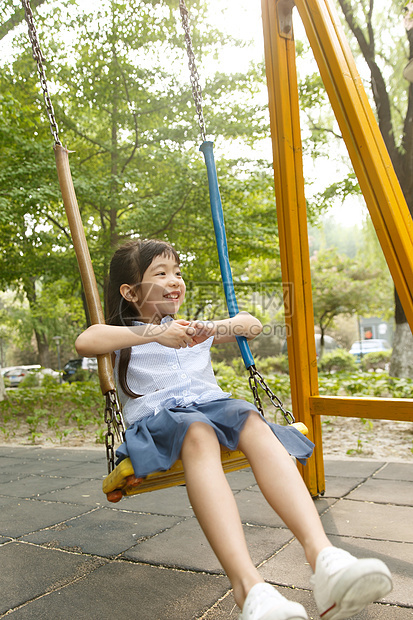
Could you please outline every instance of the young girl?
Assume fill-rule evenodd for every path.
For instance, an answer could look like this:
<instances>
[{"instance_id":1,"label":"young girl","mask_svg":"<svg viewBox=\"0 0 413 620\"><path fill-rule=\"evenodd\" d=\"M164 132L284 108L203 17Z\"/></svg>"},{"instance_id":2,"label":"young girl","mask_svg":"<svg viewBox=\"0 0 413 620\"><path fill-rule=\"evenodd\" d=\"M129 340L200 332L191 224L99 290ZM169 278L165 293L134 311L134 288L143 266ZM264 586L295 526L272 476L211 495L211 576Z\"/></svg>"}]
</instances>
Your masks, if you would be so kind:
<instances>
[{"instance_id":1,"label":"young girl","mask_svg":"<svg viewBox=\"0 0 413 620\"><path fill-rule=\"evenodd\" d=\"M391 576L385 564L375 559L358 560L348 553L332 546L326 536L313 502L289 453L303 462L312 454L313 444L293 428L268 423L251 403L232 398L220 389L213 374L209 352L211 345L234 341L236 336L256 337L262 329L260 321L244 311L229 319L209 323L173 319L185 298L185 285L179 266L179 258L173 247L161 240L138 241L127 243L115 253L111 263L108 300L109 325L92 325L76 340L76 349L81 356L93 356L110 352L115 354L115 372L127 427L126 440L116 454L121 458L130 456L137 478L154 471L167 470L180 456L183 464L188 496L201 527L231 582L236 603L242 609L240 620L300 620L309 618L302 605L288 600L263 580L249 556L236 503L221 466L220 444L231 449L239 448L247 457L262 493L300 542L314 573L312 580L315 598L321 617L325 620L337 620L350 617L391 590Z\"/></svg>"}]
</instances>

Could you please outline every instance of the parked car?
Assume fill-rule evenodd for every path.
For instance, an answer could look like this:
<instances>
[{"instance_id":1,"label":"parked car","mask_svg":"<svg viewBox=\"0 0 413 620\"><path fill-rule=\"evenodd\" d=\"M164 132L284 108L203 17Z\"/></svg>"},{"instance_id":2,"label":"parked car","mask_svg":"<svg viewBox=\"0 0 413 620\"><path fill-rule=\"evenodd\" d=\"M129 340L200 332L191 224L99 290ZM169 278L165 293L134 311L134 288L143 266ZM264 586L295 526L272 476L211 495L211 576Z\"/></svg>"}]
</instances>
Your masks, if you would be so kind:
<instances>
[{"instance_id":1,"label":"parked car","mask_svg":"<svg viewBox=\"0 0 413 620\"><path fill-rule=\"evenodd\" d=\"M6 387L17 387L24 378L31 372L40 370L41 366L39 365L23 365L21 366L17 366L11 367L7 369L2 373L4 378Z\"/></svg>"},{"instance_id":2,"label":"parked car","mask_svg":"<svg viewBox=\"0 0 413 620\"><path fill-rule=\"evenodd\" d=\"M363 356L368 353L386 351L391 349L390 344L386 340L380 339L368 339L354 342L350 349L350 354L354 355L357 361L360 361Z\"/></svg>"},{"instance_id":3,"label":"parked car","mask_svg":"<svg viewBox=\"0 0 413 620\"><path fill-rule=\"evenodd\" d=\"M97 363L97 358L93 357L89 358L84 357L73 359L68 361L63 368L63 373L62 377L64 381L72 382L79 379L80 375L79 371L89 371L90 375L96 373L98 368Z\"/></svg>"}]
</instances>

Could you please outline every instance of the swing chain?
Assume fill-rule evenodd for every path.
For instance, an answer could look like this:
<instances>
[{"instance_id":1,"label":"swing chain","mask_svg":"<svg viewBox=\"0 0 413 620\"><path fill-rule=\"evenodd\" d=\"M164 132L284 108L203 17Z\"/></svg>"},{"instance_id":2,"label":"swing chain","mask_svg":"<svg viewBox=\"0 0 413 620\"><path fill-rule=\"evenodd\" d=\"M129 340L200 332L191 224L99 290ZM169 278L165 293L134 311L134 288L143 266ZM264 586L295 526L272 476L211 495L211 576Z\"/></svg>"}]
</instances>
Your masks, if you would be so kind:
<instances>
[{"instance_id":1,"label":"swing chain","mask_svg":"<svg viewBox=\"0 0 413 620\"><path fill-rule=\"evenodd\" d=\"M114 428L118 441L123 442L125 438L125 425L118 401L116 391L112 390L106 393L105 422L107 425L107 430L105 436L106 453L107 459L108 471L109 475L115 467L115 455L114 444L115 436L112 429Z\"/></svg>"},{"instance_id":2,"label":"swing chain","mask_svg":"<svg viewBox=\"0 0 413 620\"><path fill-rule=\"evenodd\" d=\"M25 17L28 27L29 36L32 46L33 57L37 64L38 72L47 114L50 125L50 129L56 145L61 145L58 133L58 126L56 121L53 107L48 89L45 71L43 63L45 59L42 53L37 33L34 22L33 15L29 0L21 0L25 13Z\"/></svg>"},{"instance_id":3,"label":"swing chain","mask_svg":"<svg viewBox=\"0 0 413 620\"><path fill-rule=\"evenodd\" d=\"M280 409L287 423L291 424L295 422L295 419L291 411L287 410L280 399L278 398L267 384L263 377L253 364L248 369L250 374L249 379L249 385L254 397L254 403L259 411L264 417L264 413L258 391L258 385L265 391L275 408Z\"/></svg>"},{"instance_id":4,"label":"swing chain","mask_svg":"<svg viewBox=\"0 0 413 620\"><path fill-rule=\"evenodd\" d=\"M206 132L202 104L202 90L199 80L199 76L196 65L189 25L189 15L184 0L181 0L179 5L183 28L184 32L188 58L188 64L190 71L190 79L195 106L198 117L198 121L202 139L206 142Z\"/></svg>"}]
</instances>

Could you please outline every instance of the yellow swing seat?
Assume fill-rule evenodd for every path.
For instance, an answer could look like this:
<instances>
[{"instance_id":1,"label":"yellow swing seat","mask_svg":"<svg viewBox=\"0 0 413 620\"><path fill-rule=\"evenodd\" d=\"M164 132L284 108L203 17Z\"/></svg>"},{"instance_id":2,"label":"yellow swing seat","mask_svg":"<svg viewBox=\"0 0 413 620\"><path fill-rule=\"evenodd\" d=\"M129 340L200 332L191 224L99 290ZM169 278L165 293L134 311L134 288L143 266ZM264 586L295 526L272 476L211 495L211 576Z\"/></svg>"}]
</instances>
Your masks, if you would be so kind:
<instances>
[{"instance_id":1,"label":"yellow swing seat","mask_svg":"<svg viewBox=\"0 0 413 620\"><path fill-rule=\"evenodd\" d=\"M182 462L179 458L170 469L166 471L156 472L150 474L144 478L137 478L134 473L133 467L130 458L126 458L119 463L113 470L103 481L102 488L109 502L118 502L122 497L170 487L182 484L185 482L183 467ZM249 462L241 450L231 450L221 447L221 460L224 473L235 471L249 467ZM307 427L301 422L297 422L291 425L295 426L302 434L307 435L308 431Z\"/></svg>"},{"instance_id":2,"label":"yellow swing seat","mask_svg":"<svg viewBox=\"0 0 413 620\"><path fill-rule=\"evenodd\" d=\"M115 502L119 501L122 497L170 487L185 483L184 472L182 462L179 458L170 469L166 471L156 472L150 474L144 478L136 478L130 458L126 458L120 462L108 476L103 481L102 488L107 497L108 501ZM221 460L223 469L225 473L249 467L249 463L244 454L238 450L231 451L225 448L221 448Z\"/></svg>"}]
</instances>

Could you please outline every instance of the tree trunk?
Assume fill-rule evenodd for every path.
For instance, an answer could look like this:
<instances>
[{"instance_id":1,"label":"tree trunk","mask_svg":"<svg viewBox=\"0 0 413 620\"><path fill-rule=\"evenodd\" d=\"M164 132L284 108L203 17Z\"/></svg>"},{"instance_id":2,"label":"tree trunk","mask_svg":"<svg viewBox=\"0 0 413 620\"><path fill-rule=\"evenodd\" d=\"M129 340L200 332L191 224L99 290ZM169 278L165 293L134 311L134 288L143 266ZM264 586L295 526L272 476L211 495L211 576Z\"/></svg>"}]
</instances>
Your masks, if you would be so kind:
<instances>
[{"instance_id":1,"label":"tree trunk","mask_svg":"<svg viewBox=\"0 0 413 620\"><path fill-rule=\"evenodd\" d=\"M365 31L361 28L354 12L353 5L349 0L338 0L347 23L358 43L362 54L370 69L372 84L372 91L375 103L379 126L411 215L413 215L413 83L408 84L408 101L403 130L401 146L397 147L394 136L395 132L393 127L390 94L376 60L375 33L373 29L372 18L373 3L370 4L371 10L368 15ZM396 291L395 292L395 315L396 327L390 371L393 376L402 377L413 377L413 339L411 331ZM409 49L407 61L413 59L413 1L406 2L404 22Z\"/></svg>"},{"instance_id":2,"label":"tree trunk","mask_svg":"<svg viewBox=\"0 0 413 620\"><path fill-rule=\"evenodd\" d=\"M393 345L393 352L391 360L389 375L397 377L408 377L413 378L413 337L408 322L403 322L401 323L396 323L396 327Z\"/></svg>"},{"instance_id":3,"label":"tree trunk","mask_svg":"<svg viewBox=\"0 0 413 620\"><path fill-rule=\"evenodd\" d=\"M6 400L7 396L4 383L3 375L0 374L0 401Z\"/></svg>"},{"instance_id":4,"label":"tree trunk","mask_svg":"<svg viewBox=\"0 0 413 620\"><path fill-rule=\"evenodd\" d=\"M33 329L36 340L40 365L46 368L50 367L50 354L48 341L45 333L34 326ZM36 293L36 285L35 278L29 278L27 282L25 283L24 288L29 304L30 309L33 313L33 316L36 316L36 302L37 298Z\"/></svg>"},{"instance_id":5,"label":"tree trunk","mask_svg":"<svg viewBox=\"0 0 413 620\"><path fill-rule=\"evenodd\" d=\"M39 333L36 329L34 330L37 344L40 365L45 368L50 368L51 364L50 363L50 353L49 346L46 335L42 333Z\"/></svg>"}]
</instances>

